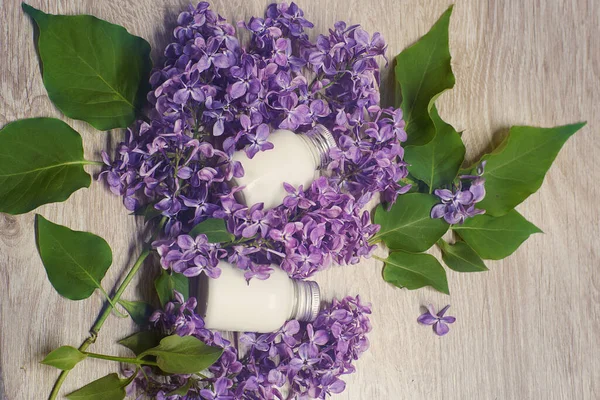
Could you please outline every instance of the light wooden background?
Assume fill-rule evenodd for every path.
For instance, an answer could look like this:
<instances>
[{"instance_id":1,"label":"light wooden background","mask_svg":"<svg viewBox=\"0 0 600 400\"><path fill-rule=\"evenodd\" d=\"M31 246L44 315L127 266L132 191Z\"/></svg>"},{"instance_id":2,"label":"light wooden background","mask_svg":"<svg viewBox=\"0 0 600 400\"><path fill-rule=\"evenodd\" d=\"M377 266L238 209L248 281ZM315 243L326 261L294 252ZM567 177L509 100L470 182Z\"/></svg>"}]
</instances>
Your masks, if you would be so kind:
<instances>
[{"instance_id":1,"label":"light wooden background","mask_svg":"<svg viewBox=\"0 0 600 400\"><path fill-rule=\"evenodd\" d=\"M549 126L587 120L588 125L565 145L540 191L518 209L546 233L534 236L512 256L501 262L489 262L490 272L474 274L449 273L451 297L427 289L411 292L390 286L381 279L381 263L368 260L357 266L329 270L317 277L327 297L359 293L374 304L371 350L357 363L358 372L347 378L347 389L337 399L425 399L429 400L454 399L600 399L600 325L599 184L600 174L598 130L600 126L600 1L588 0L457 0L451 26L451 44L457 87L440 99L441 114L463 132L471 161L512 124ZM47 397L58 371L38 363L48 351L61 345L80 345L102 304L100 294L86 301L70 302L59 297L48 282L34 244L33 213L16 217L0 215L0 399L35 400ZM46 97L33 44L32 25L15 0L0 0L2 22L0 26L0 125L29 116L62 116ZM388 56L392 56L424 34L449 4L448 0L327 1L299 0L308 18L317 24L313 34L324 31L339 19L362 24L368 32L381 31L389 44ZM103 186L95 183L90 189L77 192L66 203L46 206L37 211L54 222L102 235L114 249L114 265L104 282L108 288L127 270L141 226ZM179 11L189 3L185 0L158 1L154 0L31 0L32 5L52 13L89 13L126 27L131 32L147 39L154 46L153 57L158 60ZM450 314L458 317L449 335L440 339L416 321L421 306L430 302L439 307L451 302ZM114 370L115 364L92 359L75 368L64 386L63 394ZM83 135L88 158L99 159L99 150L120 139L122 132L100 133L80 121L67 121ZM111 317L93 350L108 353L126 353L114 343L133 329L129 321ZM214 1L214 8L232 21L263 13L268 1ZM143 284L128 288L126 298L136 298L147 292ZM383 92L389 91L391 79L384 70Z\"/></svg>"}]
</instances>

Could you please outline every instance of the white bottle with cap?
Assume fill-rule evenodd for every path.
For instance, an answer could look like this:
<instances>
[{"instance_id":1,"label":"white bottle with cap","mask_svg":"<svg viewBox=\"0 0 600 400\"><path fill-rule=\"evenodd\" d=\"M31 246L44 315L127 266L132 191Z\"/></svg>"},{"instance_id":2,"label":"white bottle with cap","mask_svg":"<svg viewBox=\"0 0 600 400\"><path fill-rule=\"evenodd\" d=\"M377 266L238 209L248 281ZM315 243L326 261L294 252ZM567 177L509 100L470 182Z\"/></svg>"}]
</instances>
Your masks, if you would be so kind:
<instances>
[{"instance_id":1,"label":"white bottle with cap","mask_svg":"<svg viewBox=\"0 0 600 400\"><path fill-rule=\"evenodd\" d=\"M284 325L286 321L293 319L301 321L312 321L316 318L320 308L320 292L318 284L313 281L301 281L292 279L276 265L272 265L273 271L267 280L253 279L246 281L243 271L226 262L220 261L219 266L222 272L220 278L212 279L204 276L199 280L198 295L199 301L198 312L204 319L206 328L223 331L267 333L275 331Z\"/></svg>"},{"instance_id":2,"label":"white bottle with cap","mask_svg":"<svg viewBox=\"0 0 600 400\"><path fill-rule=\"evenodd\" d=\"M326 167L330 160L329 155L329 150L337 145L331 132L321 125L316 125L309 133L297 134L291 131L282 129L273 131L268 137L268 141L275 145L273 149L259 152L251 160L242 149L234 153L231 160L241 162L245 172L243 178L235 178L230 182L235 186L245 186L242 190L236 193L236 200L244 205L251 206L260 202L264 203L264 209L270 209L280 205L287 194L283 186L284 181L295 187L302 185L305 190L320 174L320 170Z\"/></svg>"}]
</instances>

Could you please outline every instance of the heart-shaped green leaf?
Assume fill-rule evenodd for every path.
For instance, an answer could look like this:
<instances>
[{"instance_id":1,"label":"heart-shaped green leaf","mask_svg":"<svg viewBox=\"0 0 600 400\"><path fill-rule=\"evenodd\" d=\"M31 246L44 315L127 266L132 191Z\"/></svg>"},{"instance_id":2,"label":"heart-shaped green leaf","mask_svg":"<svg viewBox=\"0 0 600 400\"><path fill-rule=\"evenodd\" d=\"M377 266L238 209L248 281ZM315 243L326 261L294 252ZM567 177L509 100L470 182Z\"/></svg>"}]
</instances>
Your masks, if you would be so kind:
<instances>
[{"instance_id":1,"label":"heart-shaped green leaf","mask_svg":"<svg viewBox=\"0 0 600 400\"><path fill-rule=\"evenodd\" d=\"M156 331L141 331L127 337L117 342L133 351L137 356L143 352L159 345L161 337Z\"/></svg>"},{"instance_id":2,"label":"heart-shaped green leaf","mask_svg":"<svg viewBox=\"0 0 600 400\"><path fill-rule=\"evenodd\" d=\"M448 32L450 17L453 9L452 5L440 18L426 35L414 44L400 53L396 58L395 77L400 87L402 99L401 105L406 123L406 130L408 137L406 145L423 145L432 140L435 135L435 127L429 113L431 106L442 92L454 87L455 81L451 66L451 56L449 50L449 36Z\"/></svg>"},{"instance_id":3,"label":"heart-shaped green leaf","mask_svg":"<svg viewBox=\"0 0 600 400\"><path fill-rule=\"evenodd\" d=\"M480 215L472 218L468 218L463 225L453 225L452 229L457 232L462 239L482 258L496 260L503 259L511 254L532 234L541 232L541 230L527 220L515 210L511 210L506 214L499 217L495 217L488 215Z\"/></svg>"},{"instance_id":4,"label":"heart-shaped green leaf","mask_svg":"<svg viewBox=\"0 0 600 400\"><path fill-rule=\"evenodd\" d=\"M78 390L71 393L65 397L69 400L123 400L126 395L125 387L129 381L128 379L120 379L115 372L104 377L92 382Z\"/></svg>"},{"instance_id":5,"label":"heart-shaped green leaf","mask_svg":"<svg viewBox=\"0 0 600 400\"><path fill-rule=\"evenodd\" d=\"M160 276L155 281L155 288L161 304L164 307L173 297L173 291L176 290L182 294L185 298L189 297L189 279L182 274L172 272L170 273L162 269Z\"/></svg>"},{"instance_id":6,"label":"heart-shaped green leaf","mask_svg":"<svg viewBox=\"0 0 600 400\"><path fill-rule=\"evenodd\" d=\"M451 183L456 177L461 165L464 161L465 147L460 136L452 126L444 122L439 115L437 109L434 104L431 111L431 117L434 123L436 129L436 133L433 139L425 145L421 146L408 146L405 150L405 161L409 164L408 169L411 174L418 179L426 183L430 189L430 193L435 189Z\"/></svg>"},{"instance_id":7,"label":"heart-shaped green leaf","mask_svg":"<svg viewBox=\"0 0 600 400\"><path fill-rule=\"evenodd\" d=\"M86 358L88 357L75 348L70 346L63 346L54 350L45 357L41 362L43 364L52 366L62 370L68 370L72 369L75 365Z\"/></svg>"},{"instance_id":8,"label":"heart-shaped green leaf","mask_svg":"<svg viewBox=\"0 0 600 400\"><path fill-rule=\"evenodd\" d=\"M486 161L484 176L485 180L486 196L476 207L485 209L487 214L495 216L504 215L539 189L548 170L565 142L576 132L583 127L585 123L576 124L550 128L539 128L523 126L512 127L506 140L493 152L482 157L480 161Z\"/></svg>"},{"instance_id":9,"label":"heart-shaped green leaf","mask_svg":"<svg viewBox=\"0 0 600 400\"><path fill-rule=\"evenodd\" d=\"M202 371L210 366L218 360L223 352L222 348L208 346L194 336L187 336L181 337L177 335L173 335L162 339L159 345L140 354L137 358L142 358L148 355L152 355L157 357L157 364L162 371L175 374L190 374Z\"/></svg>"},{"instance_id":10,"label":"heart-shaped green leaf","mask_svg":"<svg viewBox=\"0 0 600 400\"><path fill-rule=\"evenodd\" d=\"M136 111L143 105L148 88L148 79L152 64L150 58L150 46L144 39L130 34L122 27L89 15L68 16L47 14L24 3L23 10L33 18L39 28L38 46L42 67L44 84L51 100L66 116L86 121L99 130L128 127L135 119Z\"/></svg>"},{"instance_id":11,"label":"heart-shaped green leaf","mask_svg":"<svg viewBox=\"0 0 600 400\"><path fill-rule=\"evenodd\" d=\"M144 326L148 324L148 319L152 314L154 310L153 306L145 302L137 301L129 301L121 299L120 298L119 302L125 309L137 325Z\"/></svg>"},{"instance_id":12,"label":"heart-shaped green leaf","mask_svg":"<svg viewBox=\"0 0 600 400\"><path fill-rule=\"evenodd\" d=\"M207 236L209 243L220 243L232 241L235 237L227 230L225 222L223 219L210 218L198 224L190 231L190 236L195 237L200 234L204 234Z\"/></svg>"},{"instance_id":13,"label":"heart-shaped green leaf","mask_svg":"<svg viewBox=\"0 0 600 400\"><path fill-rule=\"evenodd\" d=\"M16 215L28 212L43 204L65 201L73 192L83 187L89 187L91 179L82 166L90 163L84 159L83 147L80 135L65 123L55 118L33 118L13 122L5 126L0 132L0 212Z\"/></svg>"},{"instance_id":14,"label":"heart-shaped green leaf","mask_svg":"<svg viewBox=\"0 0 600 400\"><path fill-rule=\"evenodd\" d=\"M440 239L438 243L442 252L442 259L447 266L452 269L459 272L479 272L488 270L483 261L475 251L464 242L459 241L452 245L451 245Z\"/></svg>"},{"instance_id":15,"label":"heart-shaped green leaf","mask_svg":"<svg viewBox=\"0 0 600 400\"><path fill-rule=\"evenodd\" d=\"M50 222L40 215L36 215L36 238L38 250L50 282L59 294L71 300L79 300L87 298L98 288L102 289L100 283L112 262L112 251L104 239L88 232L74 231L66 227Z\"/></svg>"},{"instance_id":16,"label":"heart-shaped green leaf","mask_svg":"<svg viewBox=\"0 0 600 400\"><path fill-rule=\"evenodd\" d=\"M449 225L440 219L431 219L430 213L433 206L439 202L438 198L432 195L421 193L409 193L398 197L397 201L387 213L381 205L376 208L374 223L381 225L380 231L372 238L371 242L383 241L392 250L403 250L411 252L420 252L429 249L447 230Z\"/></svg>"},{"instance_id":17,"label":"heart-shaped green leaf","mask_svg":"<svg viewBox=\"0 0 600 400\"><path fill-rule=\"evenodd\" d=\"M398 287L413 290L427 286L431 286L442 293L449 294L448 284L445 270L435 257L428 254L420 253L410 253L401 251L397 251L391 253L385 261L383 276L384 280Z\"/></svg>"}]
</instances>

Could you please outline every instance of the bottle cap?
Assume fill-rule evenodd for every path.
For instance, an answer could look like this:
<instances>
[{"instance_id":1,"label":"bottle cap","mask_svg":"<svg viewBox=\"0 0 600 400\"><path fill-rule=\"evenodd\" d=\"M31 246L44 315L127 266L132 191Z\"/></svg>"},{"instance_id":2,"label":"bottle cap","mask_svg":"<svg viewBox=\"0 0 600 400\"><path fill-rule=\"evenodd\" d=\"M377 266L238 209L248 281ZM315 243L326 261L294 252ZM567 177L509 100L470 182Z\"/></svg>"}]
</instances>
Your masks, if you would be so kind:
<instances>
[{"instance_id":1,"label":"bottle cap","mask_svg":"<svg viewBox=\"0 0 600 400\"><path fill-rule=\"evenodd\" d=\"M319 124L314 126L312 130L312 135L310 136L313 140L320 154L320 163L319 167L322 168L326 167L331 160L329 152L332 148L337 147L337 143L333 135L325 126Z\"/></svg>"},{"instance_id":2,"label":"bottle cap","mask_svg":"<svg viewBox=\"0 0 600 400\"><path fill-rule=\"evenodd\" d=\"M296 309L292 316L294 319L305 322L311 322L315 320L320 310L320 288L316 281L295 281L297 289Z\"/></svg>"}]
</instances>

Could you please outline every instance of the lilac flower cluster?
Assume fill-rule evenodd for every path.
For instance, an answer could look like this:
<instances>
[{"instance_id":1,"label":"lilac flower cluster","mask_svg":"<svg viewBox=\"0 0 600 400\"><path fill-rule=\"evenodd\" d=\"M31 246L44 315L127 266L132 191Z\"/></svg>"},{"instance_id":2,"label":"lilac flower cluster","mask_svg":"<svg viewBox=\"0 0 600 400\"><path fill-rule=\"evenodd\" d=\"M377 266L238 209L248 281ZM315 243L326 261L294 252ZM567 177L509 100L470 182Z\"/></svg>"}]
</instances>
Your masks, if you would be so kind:
<instances>
[{"instance_id":1,"label":"lilac flower cluster","mask_svg":"<svg viewBox=\"0 0 600 400\"><path fill-rule=\"evenodd\" d=\"M210 367L206 375L173 375L163 379L154 377L148 367L139 373L128 388L128 393L147 395L160 400L224 399L241 400L270 399L285 399L283 393L287 391L287 398L305 399L309 397L324 399L330 394L343 392L346 383L339 378L355 371L354 362L370 347L366 334L372 330L368 315L371 311L370 306L362 303L359 297L347 297L341 300L333 300L332 304L320 312L314 323L300 323L294 320L287 322L277 333L257 335L248 332L239 339L246 347L247 353L239 362L237 349L217 333L213 333L204 328L203 320L194 312L196 304L194 297L185 301L181 294L176 293L175 300L167 304L165 308L154 313L151 318L154 327L162 334L193 335L207 344L222 347L224 351L220 359ZM181 387L187 387L187 393L183 395L168 395Z\"/></svg>"},{"instance_id":2,"label":"lilac flower cluster","mask_svg":"<svg viewBox=\"0 0 600 400\"><path fill-rule=\"evenodd\" d=\"M253 18L239 25L251 32L251 41L247 49L240 46L234 27L210 9L208 3L202 2L179 15L173 42L166 47L164 67L153 72L148 98L153 107L149 122L139 122L127 132L126 140L120 144L114 161L105 153L103 158L107 166L103 173L112 191L123 196L125 206L132 211L148 203L170 219L167 229L177 221L183 223L183 231L208 218L227 211L223 199L232 192L227 183L232 177L243 177L243 166L230 160L234 151L244 149L249 157L272 148L267 139L272 128L284 128L306 133L318 124L323 124L335 133L339 148L331 152L333 160L328 169L331 181L353 196L361 207L375 192L382 192L384 199L391 202L408 188L396 183L407 174L400 142L406 139L401 110L379 109L379 75L376 57L384 55L386 46L380 34L369 35L357 25L348 26L339 21L327 36L321 35L312 44L304 30L312 27L296 4L273 4L268 7L264 18ZM308 73L315 76L310 83L307 78Z\"/></svg>"},{"instance_id":3,"label":"lilac flower cluster","mask_svg":"<svg viewBox=\"0 0 600 400\"><path fill-rule=\"evenodd\" d=\"M338 186L332 186L324 176L313 182L307 191L286 185L288 195L281 206L264 212L261 203L248 208L237 203L231 194L221 199L222 208L214 215L225 219L229 230L241 239L231 243L219 244L208 244L205 235L198 235L195 239L186 234L153 243L161 257L161 265L166 269L170 268L187 276L195 276L203 272L212 277L219 277L218 259L227 258L229 262L246 271L246 277L264 279L270 275L272 263L278 265L294 278L308 278L318 271L328 267L333 262L341 265L357 263L361 257L370 255L375 247L367 242L380 228L370 223L369 211L361 212L352 195L341 193Z\"/></svg>"},{"instance_id":4,"label":"lilac flower cluster","mask_svg":"<svg viewBox=\"0 0 600 400\"><path fill-rule=\"evenodd\" d=\"M221 248L219 244L209 243L206 235L200 234L195 237L185 234L178 234L172 231L177 230L178 224L175 224L171 230L173 234L164 239L153 242L152 245L157 251L160 256L161 266L165 269L170 269L187 277L192 277L197 276L204 272L208 277L217 278L220 276L221 270L217 267L219 260L227 256L227 251Z\"/></svg>"},{"instance_id":5,"label":"lilac flower cluster","mask_svg":"<svg viewBox=\"0 0 600 400\"><path fill-rule=\"evenodd\" d=\"M401 142L407 139L401 109L382 109L376 105L372 105L368 109L358 108L352 113L348 113L341 109L336 118L335 132L339 135L337 141L338 147L329 152L333 160L328 166L332 179L357 198L360 205L365 205L372 197L374 193L381 192L381 200L386 202L390 205L394 203L398 195L408 192L410 185L401 186L398 182L407 176L407 165L403 160L404 150L401 146Z\"/></svg>"},{"instance_id":6,"label":"lilac flower cluster","mask_svg":"<svg viewBox=\"0 0 600 400\"><path fill-rule=\"evenodd\" d=\"M485 188L484 186L485 180L482 176L484 172L485 160L476 168L476 175L463 175L459 176L458 184L454 186L452 191L448 189L437 189L433 192L440 198L442 202L434 206L431 211L431 218L443 218L449 224L461 224L468 218L485 213L485 210L475 208L475 204L481 201L485 196Z\"/></svg>"}]
</instances>

